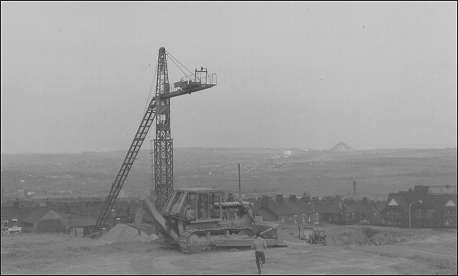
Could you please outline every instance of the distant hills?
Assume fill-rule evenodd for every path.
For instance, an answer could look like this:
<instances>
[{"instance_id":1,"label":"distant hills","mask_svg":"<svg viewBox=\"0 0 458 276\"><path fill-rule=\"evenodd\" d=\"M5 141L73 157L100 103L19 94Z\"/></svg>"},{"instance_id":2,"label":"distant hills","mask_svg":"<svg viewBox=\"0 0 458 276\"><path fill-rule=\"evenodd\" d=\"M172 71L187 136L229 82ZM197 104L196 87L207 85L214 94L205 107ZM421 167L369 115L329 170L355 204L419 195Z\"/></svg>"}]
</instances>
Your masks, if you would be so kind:
<instances>
[{"instance_id":1,"label":"distant hills","mask_svg":"<svg viewBox=\"0 0 458 276\"><path fill-rule=\"evenodd\" d=\"M353 151L353 150L350 146L343 142L339 142L328 151L335 152L346 152Z\"/></svg>"}]
</instances>

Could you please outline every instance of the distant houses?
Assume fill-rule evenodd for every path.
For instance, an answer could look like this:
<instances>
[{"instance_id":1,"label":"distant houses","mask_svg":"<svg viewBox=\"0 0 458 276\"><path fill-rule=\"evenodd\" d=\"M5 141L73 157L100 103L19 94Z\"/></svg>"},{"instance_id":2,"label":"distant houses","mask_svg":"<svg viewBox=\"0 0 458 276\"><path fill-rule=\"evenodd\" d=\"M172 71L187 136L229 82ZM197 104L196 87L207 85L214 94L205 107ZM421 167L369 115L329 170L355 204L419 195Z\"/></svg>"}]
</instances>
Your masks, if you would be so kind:
<instances>
[{"instance_id":1,"label":"distant houses","mask_svg":"<svg viewBox=\"0 0 458 276\"><path fill-rule=\"evenodd\" d=\"M280 221L284 223L300 223L312 224L316 222L338 224L364 224L406 227L457 227L457 193L435 193L427 186L416 186L408 191L402 191L395 193L390 193L385 201L377 201L362 197L351 196L347 197L338 196L316 197L279 194L272 197L264 195L260 197L247 200L253 203L256 218L265 221ZM49 231L71 233L78 235L88 232L89 228L95 226L95 218L104 202L104 198L64 198L66 199L8 200L2 202L1 215L2 220L18 220L19 224L26 231L45 232ZM136 211L141 204L141 200L124 198L117 201L111 219L118 218L120 222L127 223L134 221Z\"/></svg>"},{"instance_id":2,"label":"distant houses","mask_svg":"<svg viewBox=\"0 0 458 276\"><path fill-rule=\"evenodd\" d=\"M442 194L432 193L428 186L415 186L414 189L389 194L383 212L384 224L388 225L408 227L411 225L413 227L456 227L457 223L457 194Z\"/></svg>"},{"instance_id":3,"label":"distant houses","mask_svg":"<svg viewBox=\"0 0 458 276\"><path fill-rule=\"evenodd\" d=\"M88 233L90 228L94 227L98 213L104 202L104 198L66 198L64 199L57 199L15 200L4 201L1 210L1 217L2 221L11 221L17 218L19 226L23 227L23 232L57 232L70 233L76 235L82 235ZM120 222L128 223L133 221L136 209L141 205L139 199L120 199L115 204L113 216L120 219Z\"/></svg>"},{"instance_id":4,"label":"distant houses","mask_svg":"<svg viewBox=\"0 0 458 276\"><path fill-rule=\"evenodd\" d=\"M81 236L89 232L89 228L94 226L96 221L95 216L85 216L63 213L47 208L37 208L33 210L29 209L18 212L17 210L6 207L2 209L2 220L7 220L11 221L14 219L18 219L18 225L22 227L24 232L33 232L44 233L48 232L61 233L67 233Z\"/></svg>"},{"instance_id":5,"label":"distant houses","mask_svg":"<svg viewBox=\"0 0 458 276\"><path fill-rule=\"evenodd\" d=\"M255 210L256 214L262 216L264 220L288 222L293 222L299 218L307 217L312 214L312 209L308 202L303 199L298 199L296 195L290 195L289 198L284 198L282 194L278 194L273 198L266 196L262 196L255 205Z\"/></svg>"},{"instance_id":6,"label":"distant houses","mask_svg":"<svg viewBox=\"0 0 458 276\"><path fill-rule=\"evenodd\" d=\"M274 197L262 196L255 204L256 214L267 220L277 220L288 223L303 219L310 224L317 217L321 223L346 224L364 224L407 227L448 227L457 228L457 193L433 193L429 186L416 186L408 191L402 191L395 193L390 193L385 201L378 201L365 198L358 198L335 196L331 196L320 198L299 198L293 195L287 198L280 194Z\"/></svg>"},{"instance_id":7,"label":"distant houses","mask_svg":"<svg viewBox=\"0 0 458 276\"><path fill-rule=\"evenodd\" d=\"M343 202L342 198L337 196L338 197L325 197L321 199L312 199L312 203L314 210L318 215L320 222L324 222L336 224L345 224L344 216L344 211Z\"/></svg>"},{"instance_id":8,"label":"distant houses","mask_svg":"<svg viewBox=\"0 0 458 276\"><path fill-rule=\"evenodd\" d=\"M381 224L381 211L384 205L384 202L369 200L364 198L359 200L353 199L345 199L339 196L332 196L321 198L299 198L295 195L291 195L287 198L280 194L274 197L262 196L255 205L255 210L256 214L262 216L264 220L280 221L290 223L299 220L311 224L317 219L321 222L337 224L351 224L362 223Z\"/></svg>"}]
</instances>

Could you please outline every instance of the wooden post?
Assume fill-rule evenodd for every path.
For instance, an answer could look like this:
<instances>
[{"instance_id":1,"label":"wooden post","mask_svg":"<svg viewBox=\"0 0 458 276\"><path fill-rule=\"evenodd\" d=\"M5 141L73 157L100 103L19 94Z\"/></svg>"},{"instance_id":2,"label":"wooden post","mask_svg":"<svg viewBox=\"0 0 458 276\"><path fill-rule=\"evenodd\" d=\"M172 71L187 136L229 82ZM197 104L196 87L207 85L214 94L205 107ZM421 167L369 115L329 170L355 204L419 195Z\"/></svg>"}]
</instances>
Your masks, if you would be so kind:
<instances>
[{"instance_id":1,"label":"wooden post","mask_svg":"<svg viewBox=\"0 0 458 276\"><path fill-rule=\"evenodd\" d=\"M220 219L224 220L222 209L222 195L220 194L218 195L219 209L219 213Z\"/></svg>"},{"instance_id":2,"label":"wooden post","mask_svg":"<svg viewBox=\"0 0 458 276\"><path fill-rule=\"evenodd\" d=\"M239 198L241 201L241 184L240 169L240 163L238 163L238 188Z\"/></svg>"}]
</instances>

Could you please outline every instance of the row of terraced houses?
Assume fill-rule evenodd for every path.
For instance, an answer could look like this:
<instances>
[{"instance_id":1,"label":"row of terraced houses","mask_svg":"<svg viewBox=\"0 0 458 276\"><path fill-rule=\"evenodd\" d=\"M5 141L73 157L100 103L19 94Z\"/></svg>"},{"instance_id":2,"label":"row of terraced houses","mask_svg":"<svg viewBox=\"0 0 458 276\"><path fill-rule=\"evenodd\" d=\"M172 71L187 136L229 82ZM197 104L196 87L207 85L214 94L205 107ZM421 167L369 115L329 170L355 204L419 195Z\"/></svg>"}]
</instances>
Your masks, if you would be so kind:
<instances>
[{"instance_id":1,"label":"row of terraced houses","mask_svg":"<svg viewBox=\"0 0 458 276\"><path fill-rule=\"evenodd\" d=\"M288 223L302 221L306 223L312 223L317 220L322 223L345 224L365 224L407 227L456 227L457 216L456 207L457 197L456 193L434 193L426 186L416 186L411 190L388 194L387 200L379 201L362 198L331 196L321 198L315 197L290 195L286 197L280 194L273 197L265 196L249 199L253 204L256 215L267 221L282 221ZM2 202L1 214L2 220L18 219L22 225L32 230L42 229L43 221L49 221L51 216L55 222L58 218L68 231L73 228L91 227L99 210L103 204L104 198L66 198L64 199L45 199L9 200ZM132 198L130 199L120 199L116 204L112 218L120 218L120 222L130 222L134 220L136 209L142 204L139 199Z\"/></svg>"},{"instance_id":2,"label":"row of terraced houses","mask_svg":"<svg viewBox=\"0 0 458 276\"><path fill-rule=\"evenodd\" d=\"M456 227L457 223L457 193L433 193L428 186L415 186L414 189L389 194L386 201L378 201L361 198L357 199L350 197L345 198L340 196L317 198L304 197L298 198L294 194L286 197L280 194L274 197L263 196L254 200L256 213L266 220L280 220L294 222L299 218L311 222L312 218L318 217L321 222L340 224L362 224L385 225L405 227Z\"/></svg>"}]
</instances>

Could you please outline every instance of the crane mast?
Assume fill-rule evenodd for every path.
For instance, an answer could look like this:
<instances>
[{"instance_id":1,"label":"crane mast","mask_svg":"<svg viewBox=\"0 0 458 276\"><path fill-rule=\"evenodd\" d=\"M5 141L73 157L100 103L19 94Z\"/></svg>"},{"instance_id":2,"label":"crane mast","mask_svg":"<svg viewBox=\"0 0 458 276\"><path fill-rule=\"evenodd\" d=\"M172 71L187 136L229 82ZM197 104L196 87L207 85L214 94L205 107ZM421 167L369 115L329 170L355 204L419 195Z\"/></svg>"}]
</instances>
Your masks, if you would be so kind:
<instances>
[{"instance_id":1,"label":"crane mast","mask_svg":"<svg viewBox=\"0 0 458 276\"><path fill-rule=\"evenodd\" d=\"M156 87L155 94L149 103L129 148L124 158L121 166L113 182L96 222L96 230L104 226L124 184L151 126L156 118L156 136L154 140L154 164L153 168L155 193L156 195L156 204L159 209L162 209L173 191L173 142L171 137L170 118L170 99L174 97L193 93L202 90L210 88L216 85L216 74L212 74L209 78L207 69L195 70L194 75L194 80L181 80L175 83L175 90L170 92L167 63L167 52L163 46L159 50L156 79ZM176 62L174 57L172 61Z\"/></svg>"},{"instance_id":2,"label":"crane mast","mask_svg":"<svg viewBox=\"0 0 458 276\"><path fill-rule=\"evenodd\" d=\"M156 136L153 142L153 165L154 182L156 197L156 208L161 209L173 191L173 141L171 137L170 114L170 98L166 98L158 101L158 105L162 108L160 112L157 113L156 122ZM155 94L156 98L169 94L170 88L168 77L167 58L165 48L161 47L159 51L157 68L156 89Z\"/></svg>"}]
</instances>

